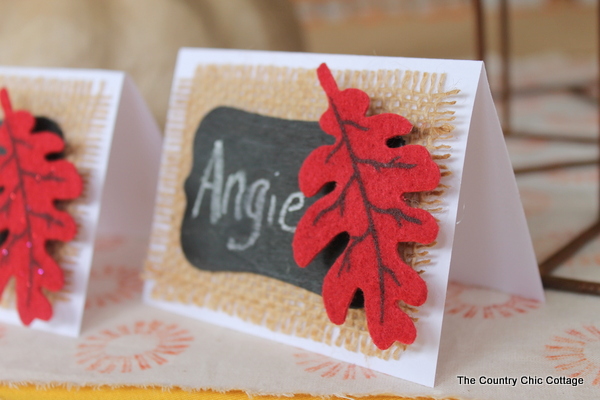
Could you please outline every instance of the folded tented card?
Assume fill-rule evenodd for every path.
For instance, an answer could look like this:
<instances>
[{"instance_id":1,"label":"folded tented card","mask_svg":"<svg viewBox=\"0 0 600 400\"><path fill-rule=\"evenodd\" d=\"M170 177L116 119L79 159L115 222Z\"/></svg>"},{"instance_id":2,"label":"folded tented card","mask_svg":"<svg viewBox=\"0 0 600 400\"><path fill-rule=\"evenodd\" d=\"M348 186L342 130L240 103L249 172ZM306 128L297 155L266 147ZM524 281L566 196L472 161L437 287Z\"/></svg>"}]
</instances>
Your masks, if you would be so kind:
<instances>
[{"instance_id":1,"label":"folded tented card","mask_svg":"<svg viewBox=\"0 0 600 400\"><path fill-rule=\"evenodd\" d=\"M91 267L93 263L95 239L100 235L112 235L148 237L160 157L161 139L159 129L132 81L122 72L89 70L47 69L1 67L0 72L2 119L0 135L0 322L28 325L32 328L75 337L80 331Z\"/></svg>"},{"instance_id":2,"label":"folded tented card","mask_svg":"<svg viewBox=\"0 0 600 400\"><path fill-rule=\"evenodd\" d=\"M542 302L544 297L529 234L482 62L198 49L181 49L173 84L147 268L144 299L158 307L285 343L433 387L435 381L448 279L503 290Z\"/></svg>"}]
</instances>

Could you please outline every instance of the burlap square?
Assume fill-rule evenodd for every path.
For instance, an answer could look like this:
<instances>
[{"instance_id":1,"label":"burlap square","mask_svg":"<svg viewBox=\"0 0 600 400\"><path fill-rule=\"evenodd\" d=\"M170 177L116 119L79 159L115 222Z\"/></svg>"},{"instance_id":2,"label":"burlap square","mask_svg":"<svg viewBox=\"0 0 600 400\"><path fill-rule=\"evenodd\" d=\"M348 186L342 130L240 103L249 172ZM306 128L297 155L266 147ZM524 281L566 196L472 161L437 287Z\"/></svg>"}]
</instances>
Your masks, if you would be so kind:
<instances>
[{"instance_id":1,"label":"burlap square","mask_svg":"<svg viewBox=\"0 0 600 400\"><path fill-rule=\"evenodd\" d=\"M191 167L194 134L200 121L209 111L218 106L229 106L268 116L298 120L317 121L327 107L327 100L319 84L314 70L287 67L231 65L204 65L198 67L193 78L176 82L174 100L171 106L149 257L145 277L155 282L152 296L157 299L194 305L225 313L285 334L305 338L384 359L398 359L406 346L398 343L383 352L373 344L369 335L363 310L350 310L345 324L339 327L328 321L321 297L308 291L274 279L249 273L213 272L201 271L191 265L184 256L179 241L181 223L186 203L183 185ZM360 88L371 97L370 115L388 112L403 115L416 127L409 140L427 147L442 170L442 184L432 192L410 195L411 205L426 209L434 215L443 209L444 177L451 173L443 163L450 156L447 141L452 136L453 104L449 97L459 91L444 91L445 75L400 70L356 71L332 71L340 88ZM417 270L432 268L428 255L433 245L403 244L400 249L407 262ZM417 309L400 304L415 320L418 315Z\"/></svg>"}]
</instances>

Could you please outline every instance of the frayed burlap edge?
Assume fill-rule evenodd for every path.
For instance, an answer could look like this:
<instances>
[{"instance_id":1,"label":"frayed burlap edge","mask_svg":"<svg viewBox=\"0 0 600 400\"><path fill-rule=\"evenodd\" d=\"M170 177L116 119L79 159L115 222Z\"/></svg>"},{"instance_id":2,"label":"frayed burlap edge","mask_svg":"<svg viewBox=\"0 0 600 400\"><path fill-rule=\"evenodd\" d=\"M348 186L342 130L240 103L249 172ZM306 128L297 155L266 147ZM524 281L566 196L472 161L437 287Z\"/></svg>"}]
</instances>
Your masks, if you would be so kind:
<instances>
[{"instance_id":1,"label":"frayed burlap edge","mask_svg":"<svg viewBox=\"0 0 600 400\"><path fill-rule=\"evenodd\" d=\"M0 75L0 86L8 89L14 110L27 110L35 116L44 116L57 122L64 134L66 147L65 152L66 159L75 165L84 182L84 188L81 197L67 204L66 209L75 219L78 229L78 236L87 235L81 222L87 217L82 206L87 205L91 200L89 183L101 156L101 144L109 109L109 97L103 94L104 85L88 80L67 80L54 78ZM69 301L73 271L79 255L79 248L69 243L56 242L52 249L54 257L61 266L64 274L64 286L60 292L45 292L50 301ZM4 290L0 303L0 307L15 309L15 281L11 279Z\"/></svg>"},{"instance_id":2,"label":"frayed burlap edge","mask_svg":"<svg viewBox=\"0 0 600 400\"><path fill-rule=\"evenodd\" d=\"M406 346L398 343L383 352L374 345L369 335L363 310L350 310L343 326L335 326L328 319L320 296L289 284L255 274L201 271L191 265L183 255L179 240L181 222L186 203L183 183L190 171L192 160L191 145L197 126L206 113L218 106L229 106L268 116L300 120L316 121L327 108L327 101L313 70L298 68L263 66L206 65L198 67L194 77L177 82L169 116L150 248L145 277L154 281L153 299L196 305L225 313L285 334L313 340L384 359L399 359ZM444 91L445 75L408 71L332 71L340 88L360 88L371 97L370 115L388 112L404 115L415 127L409 142L427 146L442 172L442 183L435 191L410 195L411 205L425 209L434 215L444 210L443 196L445 191L444 178L451 173L443 162L450 157L448 141L452 136L454 112L448 109L454 102L448 99L459 90ZM430 252L433 245L403 244L400 249L407 262L420 273L431 264ZM403 304L398 304L415 319L418 310Z\"/></svg>"}]
</instances>

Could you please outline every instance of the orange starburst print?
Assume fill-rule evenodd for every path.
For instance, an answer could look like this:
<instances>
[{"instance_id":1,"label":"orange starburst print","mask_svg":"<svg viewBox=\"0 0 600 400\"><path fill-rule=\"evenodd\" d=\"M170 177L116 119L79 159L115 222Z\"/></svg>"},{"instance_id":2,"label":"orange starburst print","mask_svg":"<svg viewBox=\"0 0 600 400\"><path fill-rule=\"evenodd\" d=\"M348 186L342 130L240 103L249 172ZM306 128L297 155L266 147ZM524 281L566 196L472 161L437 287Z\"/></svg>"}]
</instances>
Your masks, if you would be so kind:
<instances>
[{"instance_id":1,"label":"orange starburst print","mask_svg":"<svg viewBox=\"0 0 600 400\"><path fill-rule=\"evenodd\" d=\"M306 372L315 373L319 374L322 378L333 378L337 377L346 380L354 380L362 378L367 379L377 378L377 374L373 371L369 369L351 364L334 360L320 355L309 353L296 353L294 356L296 360L296 364L302 366Z\"/></svg>"},{"instance_id":2,"label":"orange starburst print","mask_svg":"<svg viewBox=\"0 0 600 400\"><path fill-rule=\"evenodd\" d=\"M108 264L101 267L92 269L90 276L90 281L86 304L86 308L99 307L104 307L111 304L119 304L124 301L136 298L141 292L143 284L140 275L139 269L125 266L116 266Z\"/></svg>"},{"instance_id":3,"label":"orange starburst print","mask_svg":"<svg viewBox=\"0 0 600 400\"><path fill-rule=\"evenodd\" d=\"M594 183L598 181L598 169L594 167L582 167L580 168L558 169L544 175L545 178L557 183L564 184L573 184L575 185L583 183Z\"/></svg>"},{"instance_id":4,"label":"orange starburst print","mask_svg":"<svg viewBox=\"0 0 600 400\"><path fill-rule=\"evenodd\" d=\"M126 239L122 236L116 235L112 235L110 236L102 236L97 238L95 242L95 247L94 247L96 251L109 251L114 250L124 245Z\"/></svg>"},{"instance_id":5,"label":"orange starburst print","mask_svg":"<svg viewBox=\"0 0 600 400\"><path fill-rule=\"evenodd\" d=\"M594 268L600 265L600 252L592 252L588 253L580 253L566 261L563 265L567 267L571 267L576 268L576 267L583 268L587 268L591 267Z\"/></svg>"},{"instance_id":6,"label":"orange starburst print","mask_svg":"<svg viewBox=\"0 0 600 400\"><path fill-rule=\"evenodd\" d=\"M464 285L457 283L451 282L448 288L446 307L446 313L452 315L458 315L464 318L479 318L490 319L500 317L510 317L514 315L521 314L539 307L539 302L519 296L477 287Z\"/></svg>"},{"instance_id":7,"label":"orange starburst print","mask_svg":"<svg viewBox=\"0 0 600 400\"><path fill-rule=\"evenodd\" d=\"M590 360L598 360L600 357L600 331L596 326L588 325L578 329L574 329L566 330L564 334L560 336L554 336L550 344L545 346L546 354L546 358L555 363L555 369L563 374L569 374L570 377L580 377L593 379L592 385L600 385L600 364Z\"/></svg>"},{"instance_id":8,"label":"orange starburst print","mask_svg":"<svg viewBox=\"0 0 600 400\"><path fill-rule=\"evenodd\" d=\"M186 350L194 339L192 335L185 329L180 328L177 324L170 324L155 320L150 322L138 321L131 325L120 325L113 329L106 329L96 334L89 336L78 346L78 350L76 354L77 364L85 366L86 370L102 373L111 373L115 372L126 373L138 370L144 370L167 363L174 357Z\"/></svg>"}]
</instances>

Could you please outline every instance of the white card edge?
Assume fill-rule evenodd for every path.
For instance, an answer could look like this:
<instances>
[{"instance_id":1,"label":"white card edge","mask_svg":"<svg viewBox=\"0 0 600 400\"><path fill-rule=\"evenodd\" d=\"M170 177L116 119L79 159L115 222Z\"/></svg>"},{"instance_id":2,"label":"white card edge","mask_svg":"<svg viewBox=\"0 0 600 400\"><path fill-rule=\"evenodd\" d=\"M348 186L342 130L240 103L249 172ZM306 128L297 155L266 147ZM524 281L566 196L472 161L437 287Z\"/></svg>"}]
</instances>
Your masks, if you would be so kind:
<instances>
[{"instance_id":1,"label":"white card edge","mask_svg":"<svg viewBox=\"0 0 600 400\"><path fill-rule=\"evenodd\" d=\"M6 309L0 308L0 321L14 325L75 338L79 336L84 312L88 282L93 260L95 233L97 229L100 210L100 200L102 196L109 156L108 152L110 148L119 104L122 91L124 73L119 71L49 68L9 67L0 66L0 73L8 75L34 77L38 76L69 80L82 79L93 80L97 85L101 82L113 88L104 91L114 93L114 99L104 131L110 133L104 137L102 146L104 155L95 166L98 173L94 187L96 195L90 201L86 215L88 216L87 237L70 242L81 249L78 258L79 266L73 269L73 279L76 283L68 295L70 300L66 302L59 301L53 304L53 317L48 321L34 320L28 327L24 327L15 309Z\"/></svg>"},{"instance_id":2,"label":"white card edge","mask_svg":"<svg viewBox=\"0 0 600 400\"><path fill-rule=\"evenodd\" d=\"M386 58L367 56L355 56L291 53L242 51L244 57L240 58L237 50L205 49L194 49L184 48L179 52L174 83L180 79L191 78L201 58L203 64L214 63L245 64L293 66L314 68L324 61L333 69L337 67L347 69L350 64L352 69L366 69L397 68L407 70L425 70L432 69L444 73L448 72L447 63L456 64L455 74L463 77L445 85L449 87L461 86L467 97L462 98L462 106L466 106L472 111L478 79L473 78L473 90L465 90L463 78L469 80L470 76L464 71L472 71L478 78L483 65L482 61L459 61L416 59ZM429 354L435 362L429 378L423 379L418 382L432 387L434 383L443 321L443 304L445 300L450 263L451 247L448 253L447 267L442 284L437 284L437 294L443 298L437 312L442 313L437 325L426 332L436 337L428 339L436 341L435 354ZM462 111L462 117L467 116L466 120L455 122L463 128L455 131L468 134L471 114ZM144 300L157 306L159 302L149 298L149 292L145 291ZM456 207L448 209L449 215L454 214L455 220L458 203L458 194L456 194ZM171 309L177 308L177 303L161 302L162 306ZM189 306L192 310L182 310L178 312L193 316L193 309L198 310L202 308ZM453 225L447 233L449 242L453 240L454 229ZM395 65L381 65L381 59L394 61ZM417 345L427 334L422 333L413 346ZM416 63L422 65L412 65L408 68L401 65L405 63L412 64ZM146 281L146 290L152 285L152 281ZM454 185L458 189L460 185L460 178ZM298 60L302 60L301 65L295 65ZM171 122L167 121L167 133ZM215 62L214 57L219 58L220 62ZM175 101L172 93L171 104ZM275 54L275 63L271 58ZM219 317L227 314L218 313ZM357 363L356 359L348 361ZM225 60L221 60L221 56L225 56ZM462 141L466 144L466 136ZM235 328L239 330L246 331L246 329ZM165 144L170 140L166 137ZM270 57L265 61L265 55ZM405 374L404 379L409 379ZM429 287L431 281L427 281ZM211 318L208 322L214 322ZM391 373L387 370L382 372Z\"/></svg>"},{"instance_id":3,"label":"white card edge","mask_svg":"<svg viewBox=\"0 0 600 400\"><path fill-rule=\"evenodd\" d=\"M477 171L477 182L470 182L471 174L467 174L459 198L460 215L457 220L457 241L461 244L453 256L450 272L450 279L465 284L485 287L528 298L544 303L545 297L533 246L508 152L498 117L494 106L486 73L484 68L481 74L473 112L473 118L470 130L481 132L480 134L470 132L472 150L465 155L465 171L476 160L476 164L470 169ZM504 232L495 232L486 236L481 234L492 212L498 209L493 204L501 206L511 201L512 211L510 215L517 226L517 230L511 231L504 225ZM492 179L493 173L487 179L480 175L481 171L492 172L489 167L493 163L494 171L499 170L506 187L499 188ZM486 212L474 209L481 219L474 221L468 213L467 204L474 204L478 205L485 204L490 211ZM515 245L510 247L511 251L496 250L494 254L492 247L498 247L503 241ZM512 261L516 253L520 254L524 268L517 268ZM490 151L495 158L483 160L479 158L482 149ZM497 276L501 264L511 271L510 276ZM486 257L480 253L482 248L487 248L490 254L496 255ZM474 266L477 261L482 267L474 272L470 264ZM489 118L487 122L482 121L482 114ZM484 194L494 194L489 198L485 198ZM466 229L473 230L471 234L466 233ZM475 225L481 225L482 229L476 229ZM506 221L501 220L501 227ZM489 184L486 189L484 182ZM505 259L509 262L499 262ZM468 260L475 258L475 262Z\"/></svg>"}]
</instances>

